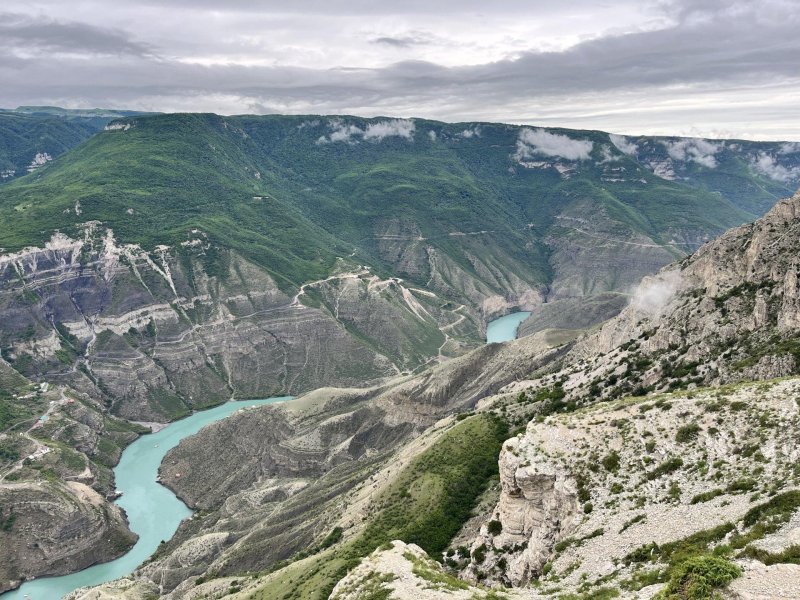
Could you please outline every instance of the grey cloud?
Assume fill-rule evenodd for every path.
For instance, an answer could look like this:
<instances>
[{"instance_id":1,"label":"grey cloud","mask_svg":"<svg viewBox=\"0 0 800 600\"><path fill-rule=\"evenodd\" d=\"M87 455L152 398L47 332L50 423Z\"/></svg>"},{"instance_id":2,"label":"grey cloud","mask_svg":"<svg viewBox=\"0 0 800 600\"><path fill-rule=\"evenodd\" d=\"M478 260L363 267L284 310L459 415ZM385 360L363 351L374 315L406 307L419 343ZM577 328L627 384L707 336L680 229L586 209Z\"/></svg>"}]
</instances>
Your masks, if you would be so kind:
<instances>
[{"instance_id":1,"label":"grey cloud","mask_svg":"<svg viewBox=\"0 0 800 600\"><path fill-rule=\"evenodd\" d=\"M554 134L541 129L522 128L518 134L517 147L514 158L518 161L532 158L537 155L560 157L569 160L584 160L588 159L593 148L593 142L588 140L577 140L565 135Z\"/></svg>"},{"instance_id":2,"label":"grey cloud","mask_svg":"<svg viewBox=\"0 0 800 600\"><path fill-rule=\"evenodd\" d=\"M483 13L490 9L484 0L438 0L434 2L427 0L403 0L403 2L383 2L372 0L298 0L289 3L284 0L261 0L257 3L250 0L140 0L138 4L162 7L171 6L176 8L201 9L220 11L236 11L251 13L349 16L371 15L419 15L442 14L449 15L465 11ZM542 7L528 0L504 0L502 10L520 13L528 13L540 11ZM571 8L588 7L592 6L592 0L574 0Z\"/></svg>"},{"instance_id":3,"label":"grey cloud","mask_svg":"<svg viewBox=\"0 0 800 600\"><path fill-rule=\"evenodd\" d=\"M785 9L786 20L770 22L760 27L752 25L759 7L754 5L750 15L731 15L723 11L713 19L697 23L693 21L681 22L662 30L627 34L587 41L562 52L531 52L522 54L519 58L473 67L439 70L438 76L447 84L481 87L503 85L506 92L552 94L573 91L602 91L612 89L719 81L756 82L775 77L797 79L800 60L800 38L796 35L800 22L800 11Z\"/></svg>"},{"instance_id":4,"label":"grey cloud","mask_svg":"<svg viewBox=\"0 0 800 600\"><path fill-rule=\"evenodd\" d=\"M638 146L634 143L624 136L615 134L609 134L610 141L623 153L629 155L635 155L638 150Z\"/></svg>"},{"instance_id":5,"label":"grey cloud","mask_svg":"<svg viewBox=\"0 0 800 600\"><path fill-rule=\"evenodd\" d=\"M322 136L317 140L317 144L324 144L342 142L352 144L357 142L356 138L360 137L364 140L373 140L379 142L388 137L400 137L412 142L415 129L415 125L413 121L405 119L396 119L382 120L371 123L364 129L352 124L348 124L339 119L334 119L329 122L331 132L326 136Z\"/></svg>"},{"instance_id":6,"label":"grey cloud","mask_svg":"<svg viewBox=\"0 0 800 600\"><path fill-rule=\"evenodd\" d=\"M62 22L40 17L36 18L14 13L0 13L0 46L9 49L18 49L28 53L34 50L91 54L116 55L153 56L153 49L145 44L135 42L123 31L102 28L78 22Z\"/></svg>"},{"instance_id":7,"label":"grey cloud","mask_svg":"<svg viewBox=\"0 0 800 600\"><path fill-rule=\"evenodd\" d=\"M751 167L756 171L774 180L786 183L800 179L800 168L794 167L790 168L782 165L774 158L765 152L759 152L751 161Z\"/></svg>"},{"instance_id":8,"label":"grey cloud","mask_svg":"<svg viewBox=\"0 0 800 600\"><path fill-rule=\"evenodd\" d=\"M415 129L415 125L412 120L402 119L393 119L369 124L364 134L364 139L374 139L379 141L387 137L400 137L409 140L413 140L413 136Z\"/></svg>"},{"instance_id":9,"label":"grey cloud","mask_svg":"<svg viewBox=\"0 0 800 600\"><path fill-rule=\"evenodd\" d=\"M448 67L420 60L408 60L375 68L301 68L288 65L248 67L220 62L207 67L172 58L164 51L156 58L153 49L125 32L83 24L28 18L0 24L0 48L23 44L101 55L96 61L27 57L24 74L4 59L0 64L0 105L64 101L158 110L194 110L325 113L435 117L456 120L490 120L581 125L632 132L655 122L675 133L701 124L736 135L740 123L749 122L777 137L796 121L796 98L800 90L800 35L800 15L791 2L720 0L660 2L665 20L650 29L593 38L559 52L526 51L509 58L484 64ZM224 5L226 10L344 15L415 14L421 19L428 13L492 10L486 3L441 2L380 3L357 0L345 3L304 0L297 3L252 3L239 1ZM413 26L386 34L358 32L359 42L403 51L431 40ZM222 10L220 2L169 0L177 24L181 7ZM579 1L576 10L591 10L592 3ZM314 19L308 19L308 29L313 37ZM140 5L156 6L155 2L139 0ZM742 103L748 97L751 109Z\"/></svg>"},{"instance_id":10,"label":"grey cloud","mask_svg":"<svg viewBox=\"0 0 800 600\"><path fill-rule=\"evenodd\" d=\"M426 41L412 37L392 37L384 36L371 39L371 43L388 45L403 48L409 47L415 45L428 43Z\"/></svg>"},{"instance_id":11,"label":"grey cloud","mask_svg":"<svg viewBox=\"0 0 800 600\"><path fill-rule=\"evenodd\" d=\"M714 168L718 165L715 156L723 146L720 144L701 139L685 139L669 142L663 142L670 157L679 161L693 162L709 168Z\"/></svg>"}]
</instances>

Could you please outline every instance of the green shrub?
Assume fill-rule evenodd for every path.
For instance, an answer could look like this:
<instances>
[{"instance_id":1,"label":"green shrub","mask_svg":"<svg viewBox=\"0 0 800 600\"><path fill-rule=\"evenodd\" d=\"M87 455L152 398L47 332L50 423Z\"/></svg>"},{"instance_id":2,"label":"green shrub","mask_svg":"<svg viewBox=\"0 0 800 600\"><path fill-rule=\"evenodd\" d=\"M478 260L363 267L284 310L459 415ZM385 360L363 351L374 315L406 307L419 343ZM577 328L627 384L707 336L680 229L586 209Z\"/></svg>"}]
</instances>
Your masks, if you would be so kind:
<instances>
[{"instance_id":1,"label":"green shrub","mask_svg":"<svg viewBox=\"0 0 800 600\"><path fill-rule=\"evenodd\" d=\"M625 522L618 533L622 533L630 527L635 524L644 521L646 518L646 514L642 513L642 514L637 515Z\"/></svg>"},{"instance_id":2,"label":"green shrub","mask_svg":"<svg viewBox=\"0 0 800 600\"><path fill-rule=\"evenodd\" d=\"M677 443L686 443L696 439L701 429L697 424L693 423L687 425L681 426L677 431L675 439Z\"/></svg>"},{"instance_id":3,"label":"green shrub","mask_svg":"<svg viewBox=\"0 0 800 600\"><path fill-rule=\"evenodd\" d=\"M690 503L695 504L705 502L724 494L726 490L720 489L715 489L706 491L696 495L691 499Z\"/></svg>"},{"instance_id":4,"label":"green shrub","mask_svg":"<svg viewBox=\"0 0 800 600\"><path fill-rule=\"evenodd\" d=\"M666 586L657 596L657 600L711 600L715 597L714 592L725 586L732 580L741 575L740 568L724 558L710 555L703 555L690 558L673 569Z\"/></svg>"},{"instance_id":5,"label":"green shrub","mask_svg":"<svg viewBox=\"0 0 800 600\"><path fill-rule=\"evenodd\" d=\"M613 451L602 459L602 463L605 469L610 472L615 472L619 469L620 459L619 453L617 451Z\"/></svg>"},{"instance_id":6,"label":"green shrub","mask_svg":"<svg viewBox=\"0 0 800 600\"><path fill-rule=\"evenodd\" d=\"M342 528L337 526L333 529L319 545L319 550L325 549L335 544L342 538L343 530Z\"/></svg>"},{"instance_id":7,"label":"green shrub","mask_svg":"<svg viewBox=\"0 0 800 600\"><path fill-rule=\"evenodd\" d=\"M794 545L790 546L778 553L770 553L769 551L750 545L742 552L740 556L754 559L766 565L781 564L789 563L794 564L800 564L800 545Z\"/></svg>"},{"instance_id":8,"label":"green shrub","mask_svg":"<svg viewBox=\"0 0 800 600\"><path fill-rule=\"evenodd\" d=\"M481 544L480 546L473 551L472 556L473 560L479 564L483 563L486 557L486 552L487 548L485 544Z\"/></svg>"},{"instance_id":9,"label":"green shrub","mask_svg":"<svg viewBox=\"0 0 800 600\"><path fill-rule=\"evenodd\" d=\"M5 442L0 444L0 460L10 461L14 461L19 459L20 455L16 448Z\"/></svg>"},{"instance_id":10,"label":"green shrub","mask_svg":"<svg viewBox=\"0 0 800 600\"><path fill-rule=\"evenodd\" d=\"M488 523L487 528L489 534L494 535L499 535L502 531L502 523L496 520L492 520Z\"/></svg>"},{"instance_id":11,"label":"green shrub","mask_svg":"<svg viewBox=\"0 0 800 600\"><path fill-rule=\"evenodd\" d=\"M673 472L682 467L684 463L682 459L678 457L670 457L657 466L654 470L647 473L646 476L647 480L654 480L660 477Z\"/></svg>"}]
</instances>

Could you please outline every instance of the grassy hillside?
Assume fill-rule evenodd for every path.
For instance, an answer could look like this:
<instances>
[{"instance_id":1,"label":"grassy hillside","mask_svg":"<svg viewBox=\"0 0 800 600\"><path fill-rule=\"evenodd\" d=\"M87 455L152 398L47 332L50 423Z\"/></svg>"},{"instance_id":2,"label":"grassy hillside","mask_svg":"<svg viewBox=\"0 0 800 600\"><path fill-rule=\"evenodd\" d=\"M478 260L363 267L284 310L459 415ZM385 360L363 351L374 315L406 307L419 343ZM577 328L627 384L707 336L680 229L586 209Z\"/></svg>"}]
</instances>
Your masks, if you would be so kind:
<instances>
[{"instance_id":1,"label":"grassy hillside","mask_svg":"<svg viewBox=\"0 0 800 600\"><path fill-rule=\"evenodd\" d=\"M340 530L327 537L315 550L319 555L284 569L249 597L261 600L280 599L323 599L328 597L335 584L361 559L382 545L398 539L417 544L432 554L441 553L469 516L476 501L493 477L497 476L497 460L503 440L509 435L505 423L493 415L484 414L467 419L454 427L404 469L393 483L375 501L370 511L372 516L363 531L348 541L335 545L341 535Z\"/></svg>"}]
</instances>

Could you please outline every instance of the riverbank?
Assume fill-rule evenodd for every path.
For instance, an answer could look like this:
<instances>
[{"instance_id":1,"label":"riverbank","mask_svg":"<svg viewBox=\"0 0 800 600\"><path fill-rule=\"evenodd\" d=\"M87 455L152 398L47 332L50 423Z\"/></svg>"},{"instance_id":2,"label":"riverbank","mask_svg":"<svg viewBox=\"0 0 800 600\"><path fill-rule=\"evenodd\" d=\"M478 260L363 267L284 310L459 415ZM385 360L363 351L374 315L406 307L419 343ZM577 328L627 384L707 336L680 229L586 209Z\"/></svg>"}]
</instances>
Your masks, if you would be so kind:
<instances>
[{"instance_id":1,"label":"riverbank","mask_svg":"<svg viewBox=\"0 0 800 600\"><path fill-rule=\"evenodd\" d=\"M131 550L119 558L64 576L42 578L26 582L18 588L0 595L1 600L55 600L79 588L101 584L130 574L154 553L161 542L171 538L182 520L191 516L192 511L164 486L157 483L158 469L165 454L182 440L196 433L205 426L228 416L241 409L291 400L291 396L258 400L233 401L199 412L165 426L158 431L141 437L125 449L117 466L114 470L117 490L123 494L116 503L126 512L131 530L140 537Z\"/></svg>"}]
</instances>

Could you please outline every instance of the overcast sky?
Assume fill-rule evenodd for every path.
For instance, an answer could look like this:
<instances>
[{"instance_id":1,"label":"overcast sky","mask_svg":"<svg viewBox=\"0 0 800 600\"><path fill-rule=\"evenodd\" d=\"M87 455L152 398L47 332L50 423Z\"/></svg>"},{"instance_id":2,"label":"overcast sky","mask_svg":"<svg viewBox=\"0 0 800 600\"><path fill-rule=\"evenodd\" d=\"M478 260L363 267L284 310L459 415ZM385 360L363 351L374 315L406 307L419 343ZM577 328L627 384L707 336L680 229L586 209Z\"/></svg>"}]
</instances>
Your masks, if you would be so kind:
<instances>
[{"instance_id":1,"label":"overcast sky","mask_svg":"<svg viewBox=\"0 0 800 600\"><path fill-rule=\"evenodd\" d=\"M800 0L548 0L290 0L251 2L240 0L3 0L0 4L0 105L49 104L71 107L103 107L166 111L211 111L221 113L337 113L436 118L450 121L479 120L599 129L628 134L662 134L800 140Z\"/></svg>"}]
</instances>

